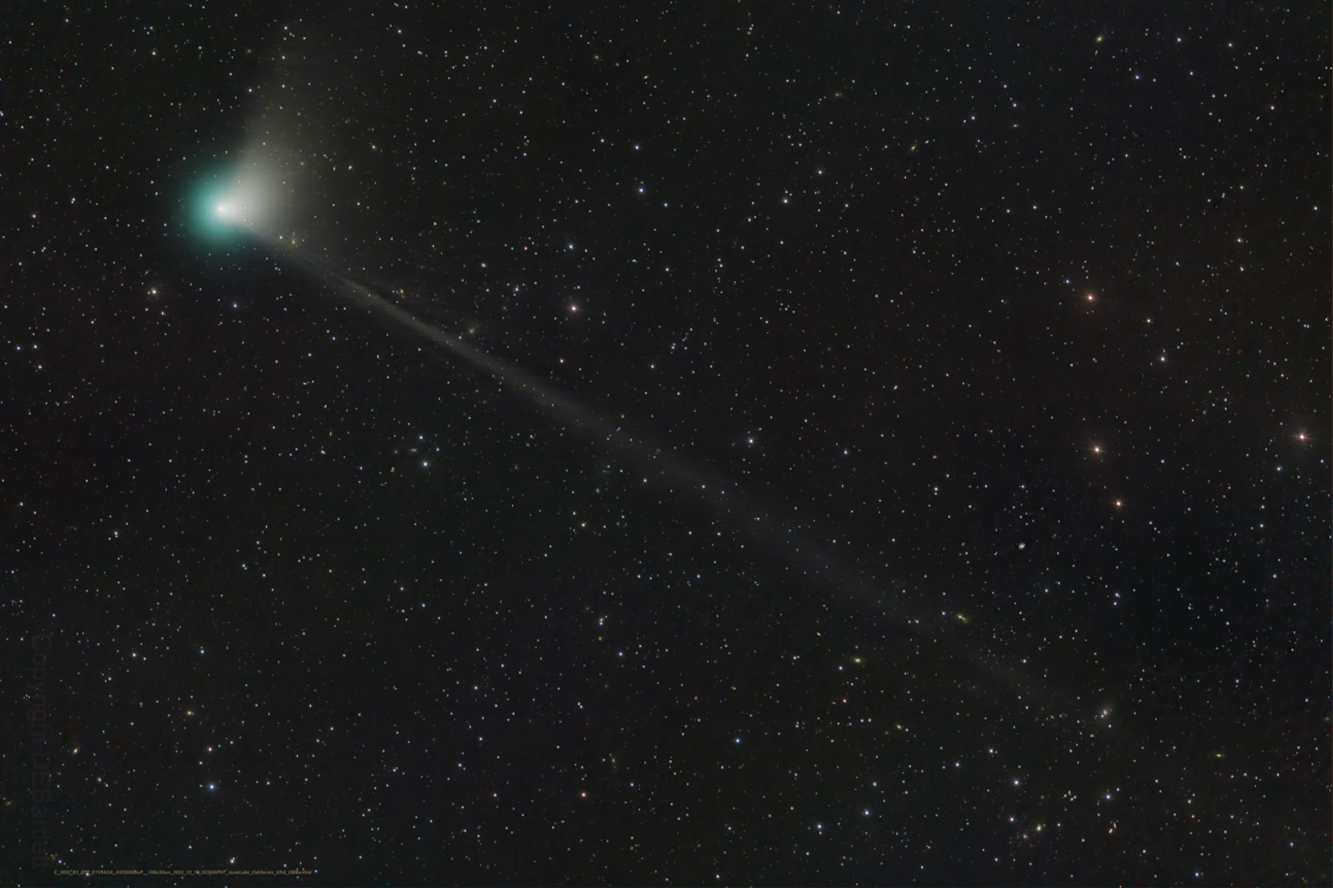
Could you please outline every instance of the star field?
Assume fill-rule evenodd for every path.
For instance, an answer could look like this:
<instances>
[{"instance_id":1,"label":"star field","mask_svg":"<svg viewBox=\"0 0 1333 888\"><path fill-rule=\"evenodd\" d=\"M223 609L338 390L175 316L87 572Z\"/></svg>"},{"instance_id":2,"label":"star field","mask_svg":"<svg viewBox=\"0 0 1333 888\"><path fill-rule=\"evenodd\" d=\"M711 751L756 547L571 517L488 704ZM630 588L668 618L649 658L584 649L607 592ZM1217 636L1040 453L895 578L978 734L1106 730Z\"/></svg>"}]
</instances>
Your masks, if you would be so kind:
<instances>
[{"instance_id":1,"label":"star field","mask_svg":"<svg viewBox=\"0 0 1333 888\"><path fill-rule=\"evenodd\" d=\"M1329 21L1324 8L711 3L656 6L196 3L41 7L5 34L3 364L4 643L12 659L3 866L12 884L228 884L261 871L285 884L1327 884L1330 880L1330 332Z\"/></svg>"}]
</instances>

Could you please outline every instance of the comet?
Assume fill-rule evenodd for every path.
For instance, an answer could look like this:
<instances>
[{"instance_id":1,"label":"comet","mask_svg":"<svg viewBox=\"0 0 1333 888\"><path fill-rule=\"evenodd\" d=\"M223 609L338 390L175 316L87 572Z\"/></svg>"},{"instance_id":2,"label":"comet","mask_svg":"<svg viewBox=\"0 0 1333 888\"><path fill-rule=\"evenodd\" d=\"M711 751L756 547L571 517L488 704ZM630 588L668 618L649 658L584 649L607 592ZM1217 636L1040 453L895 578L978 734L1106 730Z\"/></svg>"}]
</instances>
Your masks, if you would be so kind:
<instances>
[{"instance_id":1,"label":"comet","mask_svg":"<svg viewBox=\"0 0 1333 888\"><path fill-rule=\"evenodd\" d=\"M213 240L251 242L296 265L343 301L437 347L491 377L572 432L619 457L634 483L653 483L705 505L719 522L786 562L805 577L858 599L916 632L964 626L973 621L968 616L949 611L945 599L916 590L909 595L899 584L884 578L884 565L857 565L838 555L822 540L811 519L783 507L763 503L726 476L678 456L665 447L633 435L622 423L609 420L518 364L486 352L460 336L422 320L394 301L337 269L311 251L296 247L296 237L279 235L296 222L294 181L301 162L273 151L266 142L263 150L248 151L239 167L218 176L198 194L195 209L201 229ZM980 668L1009 685L1030 691L1033 679L1020 669L1007 669L976 650L967 651Z\"/></svg>"},{"instance_id":2,"label":"comet","mask_svg":"<svg viewBox=\"0 0 1333 888\"><path fill-rule=\"evenodd\" d=\"M209 241L234 241L240 234L262 239L288 229L297 214L294 210L297 181L301 166L296 154L281 149L266 139L246 147L239 163L214 173L191 197L195 226Z\"/></svg>"}]
</instances>

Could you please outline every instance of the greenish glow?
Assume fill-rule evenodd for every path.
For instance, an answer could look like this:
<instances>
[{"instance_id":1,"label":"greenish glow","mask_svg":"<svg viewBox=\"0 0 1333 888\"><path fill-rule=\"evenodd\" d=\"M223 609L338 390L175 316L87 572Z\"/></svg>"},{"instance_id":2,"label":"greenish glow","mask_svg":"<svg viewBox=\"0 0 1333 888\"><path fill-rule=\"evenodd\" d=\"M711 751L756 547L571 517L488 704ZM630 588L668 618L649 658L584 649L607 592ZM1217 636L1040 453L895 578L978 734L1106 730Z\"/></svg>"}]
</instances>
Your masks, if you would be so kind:
<instances>
[{"instance_id":1,"label":"greenish glow","mask_svg":"<svg viewBox=\"0 0 1333 888\"><path fill-rule=\"evenodd\" d=\"M277 235L283 198L288 190L282 176L261 162L260 158L247 156L241 164L205 175L203 182L197 186L189 201L194 226L205 240L224 244L234 243L248 236L266 238Z\"/></svg>"},{"instance_id":2,"label":"greenish glow","mask_svg":"<svg viewBox=\"0 0 1333 888\"><path fill-rule=\"evenodd\" d=\"M228 211L234 201L238 183L233 176L216 175L196 188L189 201L193 226L206 240L217 243L229 243L239 240L244 230L239 216Z\"/></svg>"}]
</instances>

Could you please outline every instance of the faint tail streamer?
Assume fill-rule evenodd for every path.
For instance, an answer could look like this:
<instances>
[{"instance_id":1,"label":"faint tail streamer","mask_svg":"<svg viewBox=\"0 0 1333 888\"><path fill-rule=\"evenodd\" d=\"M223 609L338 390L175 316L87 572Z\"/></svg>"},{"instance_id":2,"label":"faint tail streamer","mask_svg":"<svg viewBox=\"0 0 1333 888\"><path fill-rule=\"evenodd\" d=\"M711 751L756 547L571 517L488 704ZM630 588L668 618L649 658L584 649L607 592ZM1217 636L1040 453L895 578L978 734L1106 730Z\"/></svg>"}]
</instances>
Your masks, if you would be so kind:
<instances>
[{"instance_id":1,"label":"faint tail streamer","mask_svg":"<svg viewBox=\"0 0 1333 888\"><path fill-rule=\"evenodd\" d=\"M809 572L824 576L835 570L835 559L819 551L794 522L777 519L771 512L745 503L726 477L687 463L664 449L642 442L516 365L486 353L457 336L422 321L373 290L303 255L290 254L309 271L342 292L353 304L414 333L502 381L508 387L568 427L614 451L645 472L666 481L674 489L684 489L708 504L721 516L729 518L735 527L763 542L780 544L782 550ZM873 589L863 577L855 583L867 594ZM839 582L848 583L853 577L842 575Z\"/></svg>"},{"instance_id":2,"label":"faint tail streamer","mask_svg":"<svg viewBox=\"0 0 1333 888\"><path fill-rule=\"evenodd\" d=\"M516 365L486 353L457 336L422 321L373 290L307 256L286 251L300 265L347 297L353 304L425 339L489 374L563 424L614 452L639 469L645 480L651 475L674 491L686 491L712 508L716 515L755 542L776 550L809 579L834 587L918 631L954 626L943 598L931 606L921 591L894 593L870 575L844 563L814 540L794 519L778 517L778 510L757 507L720 474L687 463L668 451L635 438ZM1023 670L1006 667L974 647L967 655L993 676L1025 692L1035 690L1031 676L1023 676Z\"/></svg>"}]
</instances>

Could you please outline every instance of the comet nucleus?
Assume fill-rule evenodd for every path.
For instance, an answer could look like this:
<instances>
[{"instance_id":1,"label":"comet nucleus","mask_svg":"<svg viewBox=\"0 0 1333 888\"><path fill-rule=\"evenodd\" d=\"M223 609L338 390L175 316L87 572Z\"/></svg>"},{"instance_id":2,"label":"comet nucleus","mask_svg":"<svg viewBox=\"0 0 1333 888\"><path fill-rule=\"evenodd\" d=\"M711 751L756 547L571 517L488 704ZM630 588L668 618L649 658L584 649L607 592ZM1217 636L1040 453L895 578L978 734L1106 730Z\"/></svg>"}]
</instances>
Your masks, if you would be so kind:
<instances>
[{"instance_id":1,"label":"comet nucleus","mask_svg":"<svg viewBox=\"0 0 1333 888\"><path fill-rule=\"evenodd\" d=\"M225 240L244 233L265 238L287 231L291 223L292 177L299 164L264 141L246 147L235 165L214 172L209 182L198 189L192 200L196 226L210 239Z\"/></svg>"}]
</instances>

